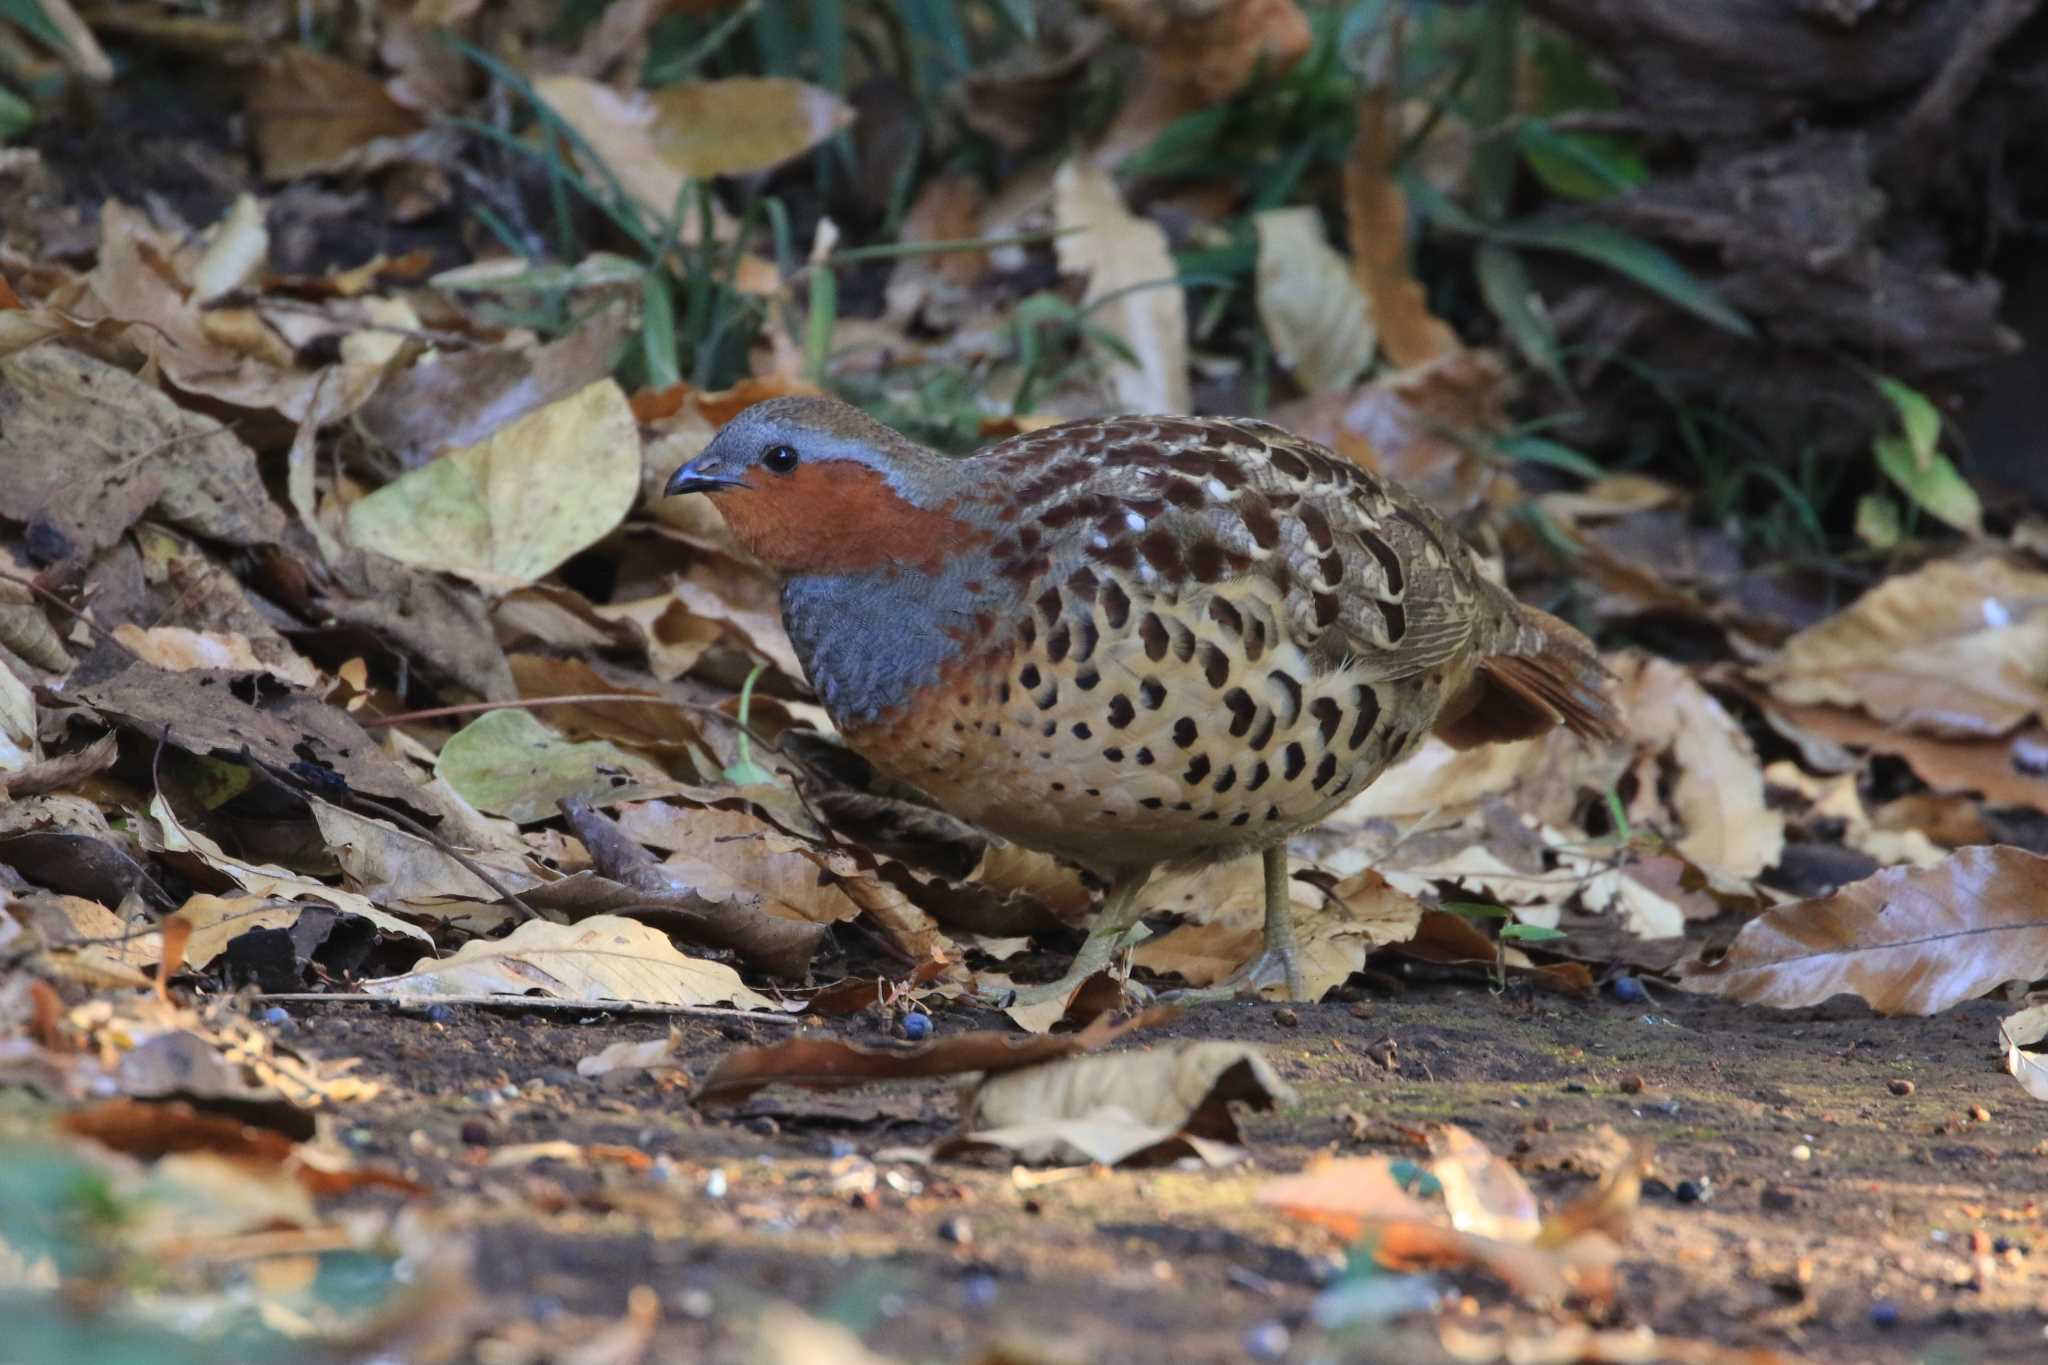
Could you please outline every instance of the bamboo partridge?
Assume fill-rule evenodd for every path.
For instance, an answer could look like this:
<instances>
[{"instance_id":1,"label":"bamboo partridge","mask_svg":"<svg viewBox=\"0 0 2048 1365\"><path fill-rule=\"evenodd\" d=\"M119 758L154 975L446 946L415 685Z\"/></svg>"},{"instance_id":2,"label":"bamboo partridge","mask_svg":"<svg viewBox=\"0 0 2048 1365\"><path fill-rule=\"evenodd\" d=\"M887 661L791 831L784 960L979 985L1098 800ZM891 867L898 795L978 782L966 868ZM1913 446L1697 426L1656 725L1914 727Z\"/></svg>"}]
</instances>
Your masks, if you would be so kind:
<instances>
[{"instance_id":1,"label":"bamboo partridge","mask_svg":"<svg viewBox=\"0 0 2048 1365\"><path fill-rule=\"evenodd\" d=\"M1286 885L1285 840L1329 815L1433 731L1457 746L1532 736L1560 722L1589 737L1616 731L1597 656L1583 635L1489 582L1466 545L1410 493L1314 444L1260 420L1129 417L1068 423L1009 439L964 459L941 456L837 400L783 397L747 408L668 481L667 493L711 492L738 542L780 574L784 625L818 695L850 745L883 773L921 789L944 809L1022 845L1073 860L1108 880L1106 902L1069 974L1025 998L1052 999L1113 962L1135 922L1138 892L1156 867L1264 855L1266 954L1244 977L1279 967L1292 998L1302 994Z\"/></svg>"}]
</instances>

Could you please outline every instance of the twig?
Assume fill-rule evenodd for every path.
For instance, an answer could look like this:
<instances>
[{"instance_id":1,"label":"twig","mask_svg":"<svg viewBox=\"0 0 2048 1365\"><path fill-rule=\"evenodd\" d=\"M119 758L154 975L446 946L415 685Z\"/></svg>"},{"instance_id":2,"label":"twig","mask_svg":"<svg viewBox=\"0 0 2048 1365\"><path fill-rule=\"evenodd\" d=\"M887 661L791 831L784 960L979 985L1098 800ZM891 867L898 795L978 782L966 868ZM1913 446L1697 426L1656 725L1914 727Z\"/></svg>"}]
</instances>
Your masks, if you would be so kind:
<instances>
[{"instance_id":1,"label":"twig","mask_svg":"<svg viewBox=\"0 0 2048 1365\"><path fill-rule=\"evenodd\" d=\"M667 1005L649 1002L601 1000L566 1000L543 997L504 995L392 995L364 993L339 993L300 992L294 993L264 993L253 996L258 1001L280 1003L380 1004L416 1012L436 1005L565 1012L594 1012L727 1018L795 1026L800 1022L796 1015L711 1006Z\"/></svg>"}]
</instances>

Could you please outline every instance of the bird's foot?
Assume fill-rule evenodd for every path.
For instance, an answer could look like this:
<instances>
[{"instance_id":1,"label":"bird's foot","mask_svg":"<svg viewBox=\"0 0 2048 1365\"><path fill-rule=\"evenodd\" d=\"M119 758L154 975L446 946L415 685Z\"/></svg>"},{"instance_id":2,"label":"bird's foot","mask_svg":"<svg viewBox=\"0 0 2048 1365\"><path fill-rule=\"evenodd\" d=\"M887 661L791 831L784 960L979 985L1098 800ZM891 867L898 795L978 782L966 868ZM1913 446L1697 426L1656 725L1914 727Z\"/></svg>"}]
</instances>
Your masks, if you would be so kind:
<instances>
[{"instance_id":1,"label":"bird's foot","mask_svg":"<svg viewBox=\"0 0 2048 1365\"><path fill-rule=\"evenodd\" d=\"M1283 1000L1300 1001L1306 999L1306 990L1296 952L1288 949L1270 947L1225 979L1208 987L1186 988L1158 993L1158 1002L1163 1005L1186 1006L1246 998L1259 999L1267 989L1277 985L1284 988Z\"/></svg>"}]
</instances>

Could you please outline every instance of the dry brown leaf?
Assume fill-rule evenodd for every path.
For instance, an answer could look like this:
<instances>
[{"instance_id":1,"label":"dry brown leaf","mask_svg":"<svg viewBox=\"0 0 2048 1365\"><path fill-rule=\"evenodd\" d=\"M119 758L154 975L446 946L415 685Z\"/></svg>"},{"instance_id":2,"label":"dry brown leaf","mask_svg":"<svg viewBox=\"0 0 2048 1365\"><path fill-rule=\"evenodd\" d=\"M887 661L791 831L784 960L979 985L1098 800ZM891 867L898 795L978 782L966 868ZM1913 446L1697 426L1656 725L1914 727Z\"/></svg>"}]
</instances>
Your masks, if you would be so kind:
<instances>
[{"instance_id":1,"label":"dry brown leaf","mask_svg":"<svg viewBox=\"0 0 2048 1365\"><path fill-rule=\"evenodd\" d=\"M138 627L125 622L114 629L113 636L142 659L168 670L219 669L266 673L307 690L317 688L322 680L319 671L311 662L292 652L269 661L259 657L248 637L230 631L203 631L175 626Z\"/></svg>"},{"instance_id":2,"label":"dry brown leaf","mask_svg":"<svg viewBox=\"0 0 2048 1365\"><path fill-rule=\"evenodd\" d=\"M254 452L217 420L184 410L163 393L114 366L66 348L42 347L0 362L0 514L15 521L46 521L70 543L72 553L88 556L116 542L136 520L153 512L172 524L212 540L247 546L272 543L284 532L284 518L263 487Z\"/></svg>"},{"instance_id":3,"label":"dry brown leaf","mask_svg":"<svg viewBox=\"0 0 2048 1365\"><path fill-rule=\"evenodd\" d=\"M117 201L102 206L99 260L85 282L96 305L95 316L130 323L126 336L177 388L247 408L275 410L296 423L317 409L327 423L352 413L374 390L382 374L382 364L342 362L316 370L281 367L217 340L207 325L207 313L191 298L191 286L178 265L181 243L172 235L158 232L143 216Z\"/></svg>"},{"instance_id":4,"label":"dry brown leaf","mask_svg":"<svg viewBox=\"0 0 2048 1365\"><path fill-rule=\"evenodd\" d=\"M603 168L586 168L603 180L607 171L647 217L658 224L670 221L678 204L690 204L685 192L691 177L663 155L655 140L658 111L647 92L624 93L579 75L557 75L534 81L535 92L603 161ZM695 243L702 239L701 215L693 211L682 214L677 236L681 242ZM723 239L731 225L721 212L714 211L714 236ZM588 159L578 150L578 162Z\"/></svg>"},{"instance_id":5,"label":"dry brown leaf","mask_svg":"<svg viewBox=\"0 0 2048 1365\"><path fill-rule=\"evenodd\" d=\"M1004 1073L982 1084L968 1102L962 1120L963 1135L941 1145L940 1154L991 1147L1009 1152L1028 1164L1089 1162L1111 1165L1172 1160L1191 1152L1212 1167L1242 1160L1241 1137L1230 1108L1234 1101L1260 1111L1296 1098L1259 1049L1243 1042L1216 1041L1175 1044L1146 1051L1066 1058Z\"/></svg>"},{"instance_id":6,"label":"dry brown leaf","mask_svg":"<svg viewBox=\"0 0 2048 1365\"><path fill-rule=\"evenodd\" d=\"M1101 1048L1122 1035L1171 1018L1173 1011L1153 1010L1119 1024L1104 1016L1073 1034L1019 1036L983 1030L912 1047L870 1047L827 1038L798 1037L774 1045L739 1048L725 1055L696 1092L699 1106L736 1103L771 1084L789 1084L821 1089L835 1089L881 1082L934 1078L977 1072L992 1075Z\"/></svg>"},{"instance_id":7,"label":"dry brown leaf","mask_svg":"<svg viewBox=\"0 0 2048 1365\"><path fill-rule=\"evenodd\" d=\"M2035 1005L2004 1017L1999 1026L2000 1041L2005 1051L2007 1070L2034 1099L2048 1100L2048 1056L2037 1048L2048 1036L2048 1006Z\"/></svg>"},{"instance_id":8,"label":"dry brown leaf","mask_svg":"<svg viewBox=\"0 0 2048 1365\"><path fill-rule=\"evenodd\" d=\"M263 172L268 180L281 181L340 171L362 171L388 164L404 152L406 142L427 126L421 116L394 101L381 83L355 65L303 47L287 46L269 53L254 69L247 86L246 104Z\"/></svg>"},{"instance_id":9,"label":"dry brown leaf","mask_svg":"<svg viewBox=\"0 0 2048 1365\"><path fill-rule=\"evenodd\" d=\"M397 996L495 994L543 996L571 1000L614 1000L676 1006L730 1003L738 1008L776 1010L777 1003L747 988L732 967L684 956L660 931L618 916L595 916L573 925L528 920L501 941L472 940L446 959L423 958L410 973L363 982L370 993Z\"/></svg>"},{"instance_id":10,"label":"dry brown leaf","mask_svg":"<svg viewBox=\"0 0 2048 1365\"><path fill-rule=\"evenodd\" d=\"M1681 666L1649 656L1627 654L1614 659L1615 695L1623 711L1625 731L1640 745L1656 753L1668 753L1672 774L1671 807L1683 830L1674 843L1689 860L1711 872L1744 883L1777 863L1784 846L1784 817L1766 804L1762 771L1749 738L1735 719Z\"/></svg>"},{"instance_id":11,"label":"dry brown leaf","mask_svg":"<svg viewBox=\"0 0 2048 1365\"><path fill-rule=\"evenodd\" d=\"M2007 734L2048 707L2048 575L1997 556L1966 561L1944 560L1883 581L1838 614L1789 638L1776 660L1756 672L1779 701L1790 704L1856 707L1892 725L1927 734L1973 739Z\"/></svg>"},{"instance_id":12,"label":"dry brown leaf","mask_svg":"<svg viewBox=\"0 0 2048 1365\"><path fill-rule=\"evenodd\" d=\"M42 895L25 904L44 937L47 965L59 976L95 987L140 987L150 984L150 972L163 952L161 935L154 931L142 931L102 904L76 895Z\"/></svg>"},{"instance_id":13,"label":"dry brown leaf","mask_svg":"<svg viewBox=\"0 0 2048 1365\"><path fill-rule=\"evenodd\" d=\"M710 901L736 900L768 912L819 924L851 920L862 911L837 880L823 874L807 843L793 839L750 813L667 802L642 802L623 805L614 813L621 831L632 840L671 853L662 871Z\"/></svg>"},{"instance_id":14,"label":"dry brown leaf","mask_svg":"<svg viewBox=\"0 0 2048 1365\"><path fill-rule=\"evenodd\" d=\"M2033 723L2007 736L1965 738L1919 735L1873 719L1860 711L1846 708L1770 705L1767 712L1775 727L1794 736L1817 736L1830 744L1851 746L1902 758L1919 778L1938 793L1978 793L1990 804L2025 806L2048 812L2048 778L2036 775L2048 769L2048 728Z\"/></svg>"},{"instance_id":15,"label":"dry brown leaf","mask_svg":"<svg viewBox=\"0 0 2048 1365\"><path fill-rule=\"evenodd\" d=\"M771 169L800 155L852 124L855 111L827 90L785 77L731 77L712 81L685 81L664 86L649 93L654 116L647 132L658 156L681 175L692 178L753 174Z\"/></svg>"},{"instance_id":16,"label":"dry brown leaf","mask_svg":"<svg viewBox=\"0 0 2048 1365\"><path fill-rule=\"evenodd\" d=\"M1359 285L1371 301L1382 347L1393 364L1403 367L1423 365L1460 350L1459 340L1449 327L1431 313L1421 285L1408 266L1407 198L1394 177L1401 141L1389 108L1389 90L1383 85L1368 95L1361 109L1359 131L1346 160L1343 177L1352 268Z\"/></svg>"},{"instance_id":17,"label":"dry brown leaf","mask_svg":"<svg viewBox=\"0 0 2048 1365\"><path fill-rule=\"evenodd\" d=\"M1106 166L1145 146L1176 118L1210 107L1242 89L1257 72L1272 78L1285 73L1311 48L1313 36L1305 16L1293 0L1103 0L1096 7L1145 51L1146 65L1136 90L1125 100L1113 127L1106 133L1096 155Z\"/></svg>"},{"instance_id":18,"label":"dry brown leaf","mask_svg":"<svg viewBox=\"0 0 2048 1365\"><path fill-rule=\"evenodd\" d=\"M1838 994L1856 994L1880 1013L1929 1015L1983 994L2007 981L2032 981L2048 974L2048 859L2007 845L1963 849L1932 868L1888 868L1829 896L1773 908L1743 927L1721 960L1690 964L1679 983L1685 989L1783 1008L1816 1005Z\"/></svg>"},{"instance_id":19,"label":"dry brown leaf","mask_svg":"<svg viewBox=\"0 0 2048 1365\"><path fill-rule=\"evenodd\" d=\"M184 954L185 965L194 972L206 970L239 935L259 928L288 928L297 922L306 907L268 895L217 896L203 893L190 896L175 914L190 926Z\"/></svg>"},{"instance_id":20,"label":"dry brown leaf","mask_svg":"<svg viewBox=\"0 0 2048 1365\"><path fill-rule=\"evenodd\" d=\"M1097 346L1094 351L1119 410L1137 413L1186 413L1190 408L1185 293L1162 229L1129 211L1108 172L1091 162L1073 158L1062 165L1055 178L1055 223L1062 232L1055 247L1062 272L1089 277L1083 303L1093 323L1117 337L1137 359L1135 365Z\"/></svg>"},{"instance_id":21,"label":"dry brown leaf","mask_svg":"<svg viewBox=\"0 0 2048 1365\"><path fill-rule=\"evenodd\" d=\"M431 938L424 930L375 906L366 896L302 877L287 868L233 858L208 836L182 826L161 792L153 797L148 812L153 824L143 827L144 847L194 856L252 895L290 902L313 902L368 921L379 931L397 938L411 938L431 946Z\"/></svg>"},{"instance_id":22,"label":"dry brown leaf","mask_svg":"<svg viewBox=\"0 0 2048 1365\"><path fill-rule=\"evenodd\" d=\"M1371 367L1377 345L1369 299L1352 280L1343 258L1328 243L1317 208L1309 205L1261 211L1253 217L1257 246L1255 299L1260 321L1278 359L1308 394L1346 391Z\"/></svg>"}]
</instances>

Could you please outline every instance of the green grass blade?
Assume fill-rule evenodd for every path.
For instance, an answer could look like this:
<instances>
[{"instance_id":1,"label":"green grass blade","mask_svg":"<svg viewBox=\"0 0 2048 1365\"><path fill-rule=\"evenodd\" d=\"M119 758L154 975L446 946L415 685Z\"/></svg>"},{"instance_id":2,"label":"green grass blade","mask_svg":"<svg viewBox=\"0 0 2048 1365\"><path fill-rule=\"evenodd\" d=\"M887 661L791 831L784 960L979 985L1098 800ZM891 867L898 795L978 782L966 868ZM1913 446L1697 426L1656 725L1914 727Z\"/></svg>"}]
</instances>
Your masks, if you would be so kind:
<instances>
[{"instance_id":1,"label":"green grass blade","mask_svg":"<svg viewBox=\"0 0 2048 1365\"><path fill-rule=\"evenodd\" d=\"M680 382L681 372L677 348L677 333L672 301L665 272L651 269L642 275L643 305L641 340L649 388L666 389Z\"/></svg>"},{"instance_id":2,"label":"green grass blade","mask_svg":"<svg viewBox=\"0 0 2048 1365\"><path fill-rule=\"evenodd\" d=\"M1550 321L1533 302L1533 287L1520 252L1493 242L1481 242L1475 257L1475 268L1484 301L1502 325L1512 342L1528 361L1562 387L1567 387L1556 332Z\"/></svg>"},{"instance_id":3,"label":"green grass blade","mask_svg":"<svg viewBox=\"0 0 2048 1365\"><path fill-rule=\"evenodd\" d=\"M1751 324L1663 250L1635 236L1603 224L1580 222L1520 222L1493 229L1489 235L1496 241L1530 248L1565 252L1599 264L1639 284L1678 307L1735 335L1753 339L1755 332Z\"/></svg>"}]
</instances>

